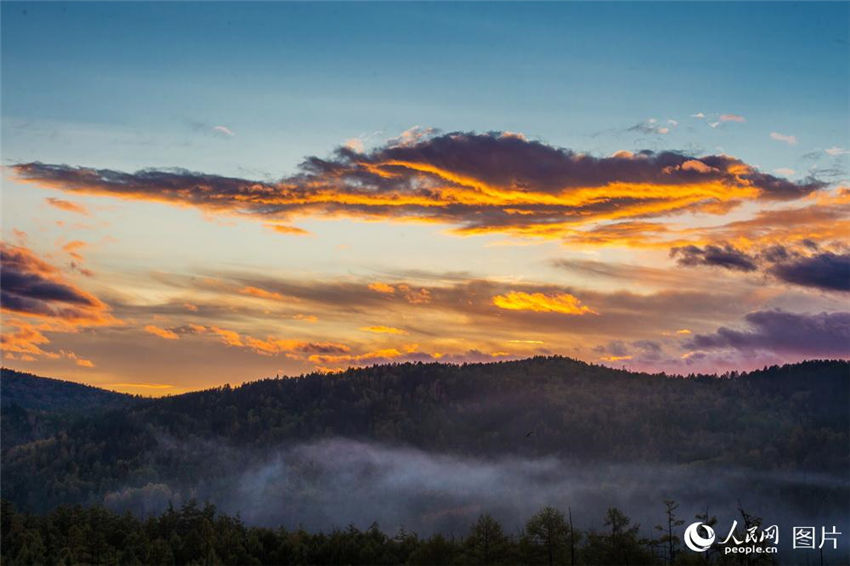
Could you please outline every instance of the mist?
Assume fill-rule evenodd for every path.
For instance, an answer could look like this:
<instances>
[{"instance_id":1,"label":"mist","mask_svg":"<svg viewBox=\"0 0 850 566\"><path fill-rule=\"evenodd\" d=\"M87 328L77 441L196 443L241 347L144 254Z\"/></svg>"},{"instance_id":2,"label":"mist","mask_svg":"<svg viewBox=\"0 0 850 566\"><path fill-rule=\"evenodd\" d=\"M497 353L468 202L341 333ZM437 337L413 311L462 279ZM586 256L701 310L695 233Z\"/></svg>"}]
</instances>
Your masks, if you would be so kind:
<instances>
[{"instance_id":1,"label":"mist","mask_svg":"<svg viewBox=\"0 0 850 566\"><path fill-rule=\"evenodd\" d=\"M718 518L718 532L724 537L734 518L742 521L737 506L789 532L792 525L846 525L846 511L850 506L850 479L817 474L765 471L717 465L651 465L570 461L557 457L535 458L504 457L481 459L429 453L414 449L336 438L256 454L206 443L187 446L169 444L168 449L191 453L193 460L206 453L211 460L198 468L209 470L195 481L175 480L124 488L107 493L102 502L111 509L146 515L163 512L171 502L175 507L193 498L200 503L209 502L227 514L238 514L249 525L327 531L352 525L363 530L376 522L384 532L394 533L403 528L423 536L438 532L449 535L464 535L480 514L489 513L502 523L508 533L518 534L526 520L544 506L551 505L571 514L577 528L603 530L603 517L608 507L617 507L641 525L641 535L649 535L654 526L664 522L663 499L673 499L681 504L677 514L688 525L696 514L707 511Z\"/></svg>"}]
</instances>

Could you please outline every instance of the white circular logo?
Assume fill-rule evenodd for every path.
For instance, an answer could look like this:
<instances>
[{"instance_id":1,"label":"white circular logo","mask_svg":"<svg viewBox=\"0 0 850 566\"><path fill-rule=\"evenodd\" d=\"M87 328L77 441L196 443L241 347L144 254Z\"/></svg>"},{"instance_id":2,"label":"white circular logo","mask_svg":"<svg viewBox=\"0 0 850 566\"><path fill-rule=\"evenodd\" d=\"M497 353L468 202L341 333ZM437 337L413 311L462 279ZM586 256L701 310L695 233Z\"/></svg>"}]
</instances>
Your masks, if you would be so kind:
<instances>
[{"instance_id":1,"label":"white circular logo","mask_svg":"<svg viewBox=\"0 0 850 566\"><path fill-rule=\"evenodd\" d=\"M695 522L688 526L684 534L684 541L687 547L696 552L704 552L715 542L715 532L711 527L701 522ZM701 536L699 530L701 526L708 535L705 537Z\"/></svg>"}]
</instances>

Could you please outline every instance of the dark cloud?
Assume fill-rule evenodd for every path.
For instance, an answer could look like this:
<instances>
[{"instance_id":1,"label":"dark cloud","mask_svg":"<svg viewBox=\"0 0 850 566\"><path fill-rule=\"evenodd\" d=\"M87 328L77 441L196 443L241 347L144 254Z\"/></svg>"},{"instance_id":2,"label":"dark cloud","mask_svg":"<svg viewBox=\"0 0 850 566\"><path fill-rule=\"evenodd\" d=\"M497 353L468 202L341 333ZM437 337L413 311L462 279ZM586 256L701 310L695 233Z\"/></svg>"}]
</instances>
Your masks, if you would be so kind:
<instances>
[{"instance_id":1,"label":"dark cloud","mask_svg":"<svg viewBox=\"0 0 850 566\"><path fill-rule=\"evenodd\" d=\"M27 315L60 319L69 322L99 322L105 320L106 305L93 296L77 288L70 283L62 279L57 269L40 259L27 248L0 243L0 259L2 259L2 272L0 272L0 302L4 311Z\"/></svg>"},{"instance_id":2,"label":"dark cloud","mask_svg":"<svg viewBox=\"0 0 850 566\"><path fill-rule=\"evenodd\" d=\"M651 354L655 354L660 353L662 349L661 345L657 342L648 340L640 340L632 343L633 346L647 353Z\"/></svg>"},{"instance_id":3,"label":"dark cloud","mask_svg":"<svg viewBox=\"0 0 850 566\"><path fill-rule=\"evenodd\" d=\"M61 350L57 352L48 351L43 348L51 342L48 333L72 333L86 327L116 324L121 323L111 315L109 307L94 296L80 289L64 279L58 269L39 258L29 248L0 243L0 307L3 317L3 331L0 337L0 347L6 360L34 361L38 358L71 359L80 367L93 367L93 363L71 351Z\"/></svg>"},{"instance_id":4,"label":"dark cloud","mask_svg":"<svg viewBox=\"0 0 850 566\"><path fill-rule=\"evenodd\" d=\"M623 341L616 340L610 342L606 345L602 345L598 346L593 349L595 352L603 354L607 353L613 356L621 357L629 355L629 349Z\"/></svg>"},{"instance_id":5,"label":"dark cloud","mask_svg":"<svg viewBox=\"0 0 850 566\"><path fill-rule=\"evenodd\" d=\"M192 172L180 169L138 171L134 173L32 162L11 166L18 178L73 193L104 195L193 206L217 212L238 213L283 220L313 215L442 222L456 226L461 231L505 231L533 235L562 235L568 225L589 220L606 221L657 216L691 209L700 210L709 204L722 205L747 199L795 199L826 186L813 179L799 184L761 172L737 159L722 155L695 158L680 152L621 152L609 157L596 157L499 132L481 134L456 132L445 134L419 134L400 138L366 153L339 146L329 158L307 157L297 173L272 183Z\"/></svg>"},{"instance_id":6,"label":"dark cloud","mask_svg":"<svg viewBox=\"0 0 850 566\"><path fill-rule=\"evenodd\" d=\"M738 330L722 327L712 334L697 335L686 342L686 346L693 349L719 349L730 348L743 351L766 350L778 353L828 357L850 357L850 312L821 313L812 315L786 312L779 310L753 312L745 316L745 320L752 330Z\"/></svg>"},{"instance_id":7,"label":"dark cloud","mask_svg":"<svg viewBox=\"0 0 850 566\"><path fill-rule=\"evenodd\" d=\"M661 344L655 341L645 339L633 341L628 344L621 340L616 340L610 341L605 344L594 347L592 351L601 355L600 360L606 362L621 362L628 361L629 363L646 364L652 364L659 361L663 358L663 348Z\"/></svg>"},{"instance_id":8,"label":"dark cloud","mask_svg":"<svg viewBox=\"0 0 850 566\"><path fill-rule=\"evenodd\" d=\"M685 360L686 365L693 365L704 360L708 357L704 352L695 352L687 357Z\"/></svg>"},{"instance_id":9,"label":"dark cloud","mask_svg":"<svg viewBox=\"0 0 850 566\"><path fill-rule=\"evenodd\" d=\"M821 245L809 239L799 241L795 247L775 244L766 247L756 253L748 254L728 244L715 245L675 247L671 249L670 256L675 258L680 266L716 266L731 270L750 272L759 270L787 283L829 291L850 291L850 253L835 253L831 251L821 251Z\"/></svg>"},{"instance_id":10,"label":"dark cloud","mask_svg":"<svg viewBox=\"0 0 850 566\"><path fill-rule=\"evenodd\" d=\"M779 245L773 245L767 247L759 254L761 258L769 262L773 263L787 261L791 259L797 255L794 251L785 246Z\"/></svg>"},{"instance_id":11,"label":"dark cloud","mask_svg":"<svg viewBox=\"0 0 850 566\"><path fill-rule=\"evenodd\" d=\"M757 265L754 258L730 245L707 245L701 248L693 245L673 248L670 253L671 257L676 258L679 265L686 266L715 266L738 271L756 271Z\"/></svg>"},{"instance_id":12,"label":"dark cloud","mask_svg":"<svg viewBox=\"0 0 850 566\"><path fill-rule=\"evenodd\" d=\"M823 167L821 168L812 168L808 171L811 175L823 178L838 180L847 175L847 170L840 167Z\"/></svg>"},{"instance_id":13,"label":"dark cloud","mask_svg":"<svg viewBox=\"0 0 850 566\"><path fill-rule=\"evenodd\" d=\"M771 274L784 281L804 286L818 288L831 291L850 291L850 253L838 254L827 252L775 265L769 270Z\"/></svg>"}]
</instances>

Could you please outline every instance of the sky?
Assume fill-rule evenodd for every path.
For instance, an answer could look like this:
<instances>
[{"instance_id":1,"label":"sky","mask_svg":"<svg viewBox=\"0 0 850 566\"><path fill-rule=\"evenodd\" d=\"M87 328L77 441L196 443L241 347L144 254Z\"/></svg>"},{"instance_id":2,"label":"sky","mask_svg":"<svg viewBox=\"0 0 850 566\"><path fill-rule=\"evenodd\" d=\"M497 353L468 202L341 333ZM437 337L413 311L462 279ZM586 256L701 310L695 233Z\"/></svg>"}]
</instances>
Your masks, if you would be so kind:
<instances>
[{"instance_id":1,"label":"sky","mask_svg":"<svg viewBox=\"0 0 850 566\"><path fill-rule=\"evenodd\" d=\"M726 372L806 359L850 357L850 3L120 3L2 2L0 102L2 169L2 350L6 367L144 395L164 395L266 377L404 361L481 362L557 354L614 367L667 373Z\"/></svg>"}]
</instances>

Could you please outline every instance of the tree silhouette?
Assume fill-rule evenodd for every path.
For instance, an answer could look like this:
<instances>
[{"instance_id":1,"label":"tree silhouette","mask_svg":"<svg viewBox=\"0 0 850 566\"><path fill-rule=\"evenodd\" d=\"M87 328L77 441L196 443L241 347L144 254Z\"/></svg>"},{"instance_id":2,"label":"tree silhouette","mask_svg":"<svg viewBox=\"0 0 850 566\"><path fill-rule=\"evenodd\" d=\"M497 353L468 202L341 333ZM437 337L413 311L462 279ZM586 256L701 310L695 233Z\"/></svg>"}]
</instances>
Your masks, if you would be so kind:
<instances>
[{"instance_id":1,"label":"tree silhouette","mask_svg":"<svg viewBox=\"0 0 850 566\"><path fill-rule=\"evenodd\" d=\"M532 517L527 523L525 529L525 536L531 546L542 550L546 558L546 562L549 566L565 563L565 551L569 544L570 530L562 512L548 505Z\"/></svg>"},{"instance_id":2,"label":"tree silhouette","mask_svg":"<svg viewBox=\"0 0 850 566\"><path fill-rule=\"evenodd\" d=\"M667 564L670 565L674 563L676 552L680 544L680 540L678 536L673 533L673 528L683 525L684 521L676 518L675 513L679 506L674 500L664 500L666 520L666 525L656 525L655 529L663 533L659 540L667 545Z\"/></svg>"},{"instance_id":3,"label":"tree silhouette","mask_svg":"<svg viewBox=\"0 0 850 566\"><path fill-rule=\"evenodd\" d=\"M509 543L508 537L504 533L500 524L489 514L482 514L472 528L466 540L467 554L468 561L472 564L485 565L506 563L509 557L508 551Z\"/></svg>"}]
</instances>

